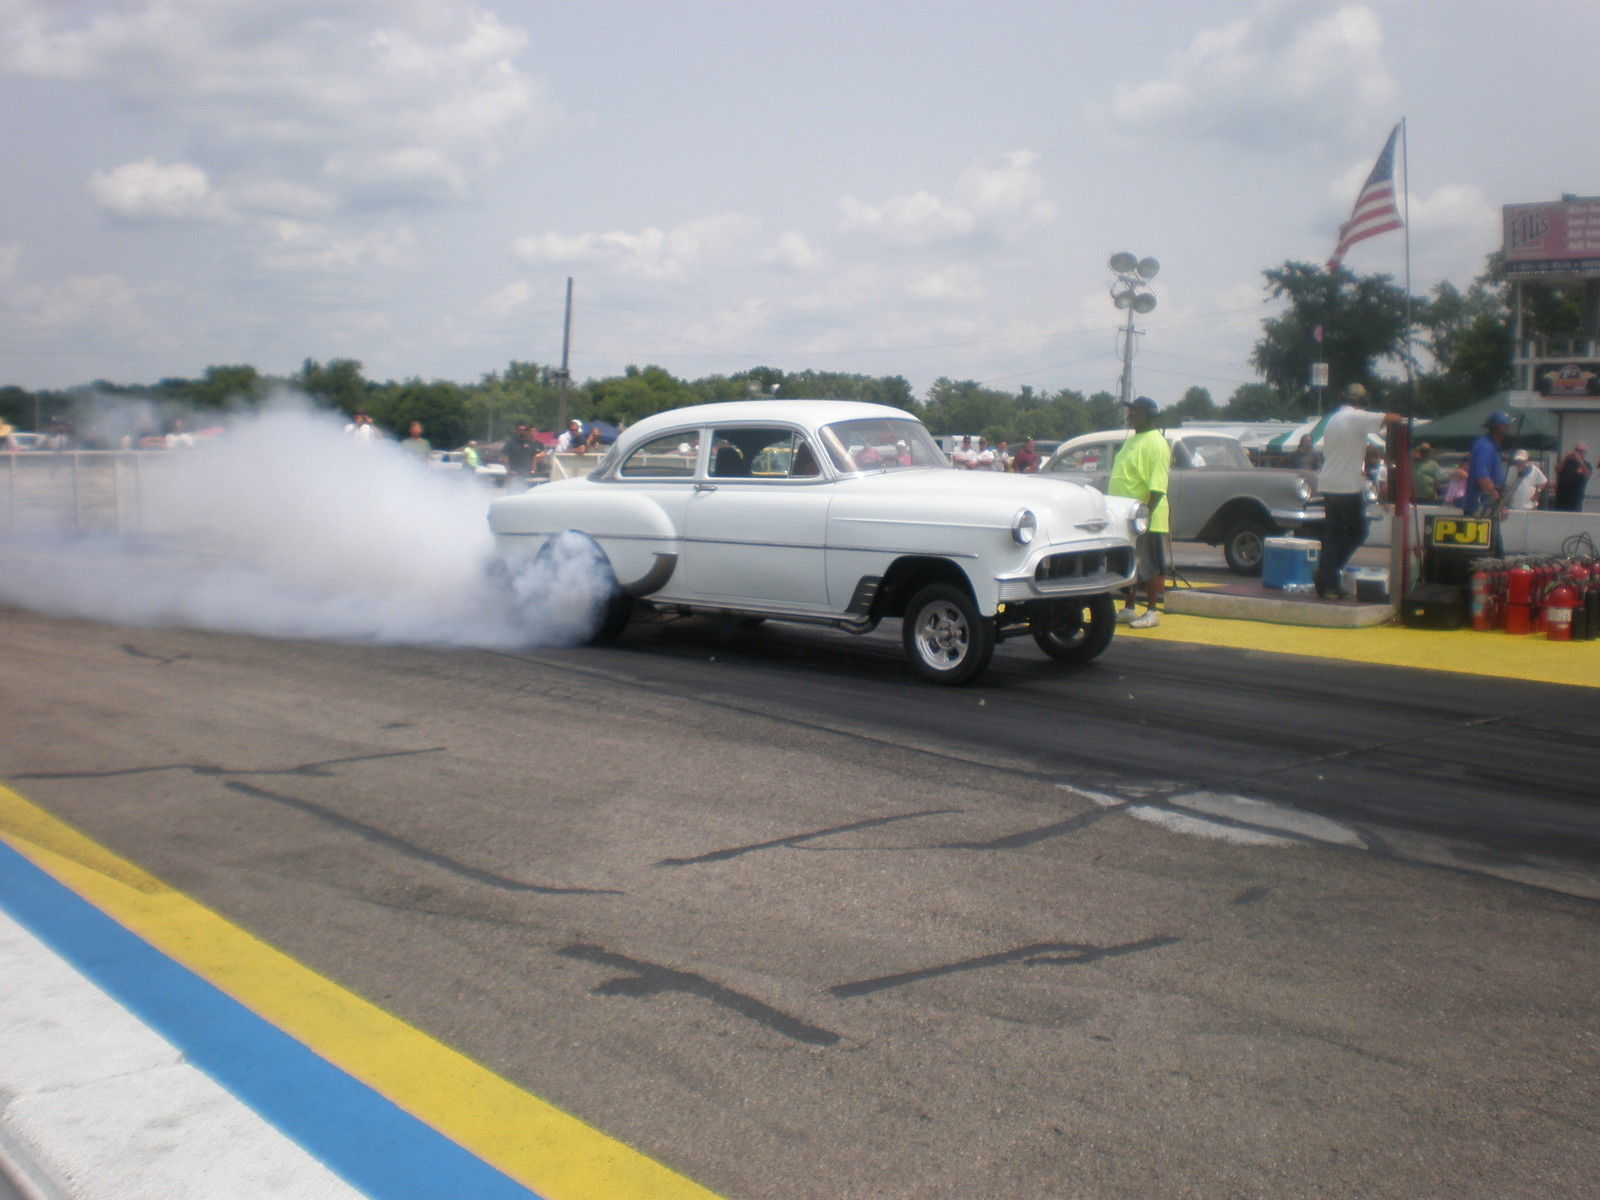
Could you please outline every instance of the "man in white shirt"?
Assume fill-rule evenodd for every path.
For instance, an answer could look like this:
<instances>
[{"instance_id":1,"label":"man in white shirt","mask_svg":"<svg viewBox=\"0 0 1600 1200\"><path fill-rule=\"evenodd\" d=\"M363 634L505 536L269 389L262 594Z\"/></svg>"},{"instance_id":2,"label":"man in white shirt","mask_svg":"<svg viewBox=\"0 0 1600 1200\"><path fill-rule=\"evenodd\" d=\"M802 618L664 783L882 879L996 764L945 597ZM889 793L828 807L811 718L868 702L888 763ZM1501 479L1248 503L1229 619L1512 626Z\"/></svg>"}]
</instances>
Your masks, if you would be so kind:
<instances>
[{"instance_id":1,"label":"man in white shirt","mask_svg":"<svg viewBox=\"0 0 1600 1200\"><path fill-rule=\"evenodd\" d=\"M1528 511L1538 509L1540 497L1549 483L1549 479L1537 464L1531 462L1527 450L1520 449L1515 452L1503 494L1507 497L1505 505L1507 511Z\"/></svg>"},{"instance_id":2,"label":"man in white shirt","mask_svg":"<svg viewBox=\"0 0 1600 1200\"><path fill-rule=\"evenodd\" d=\"M963 437L959 446L952 454L952 463L956 468L969 470L977 468L978 453L973 447L970 435Z\"/></svg>"},{"instance_id":3,"label":"man in white shirt","mask_svg":"<svg viewBox=\"0 0 1600 1200\"><path fill-rule=\"evenodd\" d=\"M986 438L980 437L976 465L976 469L987 470L994 470L995 452L989 445Z\"/></svg>"},{"instance_id":4,"label":"man in white shirt","mask_svg":"<svg viewBox=\"0 0 1600 1200\"><path fill-rule=\"evenodd\" d=\"M1319 558L1314 578L1317 595L1327 599L1344 599L1340 575L1351 556L1364 542L1368 531L1365 490L1367 478L1364 470L1368 437L1402 421L1400 414L1367 412L1367 391L1360 383L1352 383L1345 391L1345 403L1329 419L1324 431L1324 461L1319 478L1325 509Z\"/></svg>"}]
</instances>

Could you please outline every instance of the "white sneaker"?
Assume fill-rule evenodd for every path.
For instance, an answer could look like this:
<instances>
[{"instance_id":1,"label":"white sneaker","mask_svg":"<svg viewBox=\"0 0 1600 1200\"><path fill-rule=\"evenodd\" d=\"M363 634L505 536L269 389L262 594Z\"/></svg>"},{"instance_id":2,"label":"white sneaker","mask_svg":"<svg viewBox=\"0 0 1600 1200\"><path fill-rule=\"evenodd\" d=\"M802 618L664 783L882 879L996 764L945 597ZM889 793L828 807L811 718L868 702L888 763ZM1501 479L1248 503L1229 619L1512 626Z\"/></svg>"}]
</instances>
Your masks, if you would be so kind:
<instances>
[{"instance_id":1,"label":"white sneaker","mask_svg":"<svg viewBox=\"0 0 1600 1200\"><path fill-rule=\"evenodd\" d=\"M1142 614L1128 622L1130 628L1139 629L1151 628L1159 625L1159 614L1152 608L1147 608Z\"/></svg>"},{"instance_id":2,"label":"white sneaker","mask_svg":"<svg viewBox=\"0 0 1600 1200\"><path fill-rule=\"evenodd\" d=\"M1137 610L1133 607L1122 607L1117 610L1116 621L1120 624L1128 624L1134 621L1136 616Z\"/></svg>"}]
</instances>

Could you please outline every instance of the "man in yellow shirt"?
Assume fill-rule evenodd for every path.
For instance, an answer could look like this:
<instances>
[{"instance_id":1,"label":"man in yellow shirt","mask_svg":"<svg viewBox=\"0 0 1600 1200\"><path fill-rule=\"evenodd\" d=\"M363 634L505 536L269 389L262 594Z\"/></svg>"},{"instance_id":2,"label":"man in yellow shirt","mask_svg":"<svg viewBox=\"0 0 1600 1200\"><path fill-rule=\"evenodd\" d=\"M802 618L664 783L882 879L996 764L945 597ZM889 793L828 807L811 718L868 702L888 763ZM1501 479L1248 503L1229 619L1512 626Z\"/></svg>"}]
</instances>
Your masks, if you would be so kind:
<instances>
[{"instance_id":1,"label":"man in yellow shirt","mask_svg":"<svg viewBox=\"0 0 1600 1200\"><path fill-rule=\"evenodd\" d=\"M1157 625L1160 617L1155 607L1163 595L1166 535L1169 529L1167 494L1171 449L1163 432L1155 427L1157 407L1152 399L1140 395L1129 406L1128 424L1132 432L1117 453L1108 482L1109 495L1138 499L1150 511L1149 529L1137 538L1138 576L1146 586L1146 610L1136 615L1136 588L1130 587L1124 591L1125 604L1117 619L1133 628L1148 628Z\"/></svg>"}]
</instances>

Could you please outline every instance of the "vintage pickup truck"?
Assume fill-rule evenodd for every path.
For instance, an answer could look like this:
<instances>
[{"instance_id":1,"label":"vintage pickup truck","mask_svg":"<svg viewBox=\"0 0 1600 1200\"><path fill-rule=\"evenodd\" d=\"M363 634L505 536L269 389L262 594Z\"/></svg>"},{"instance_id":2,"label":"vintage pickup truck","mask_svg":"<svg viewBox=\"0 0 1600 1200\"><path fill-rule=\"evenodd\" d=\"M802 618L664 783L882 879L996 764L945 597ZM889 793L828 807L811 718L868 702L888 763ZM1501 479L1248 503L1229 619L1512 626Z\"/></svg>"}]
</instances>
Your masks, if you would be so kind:
<instances>
[{"instance_id":1,"label":"vintage pickup truck","mask_svg":"<svg viewBox=\"0 0 1600 1200\"><path fill-rule=\"evenodd\" d=\"M1169 489L1171 538L1221 545L1230 569L1248 577L1261 573L1264 538L1283 534L1319 538L1323 518L1315 471L1255 467L1237 438L1210 431L1186 432L1181 428L1165 431L1172 449ZM1126 429L1080 435L1064 443L1047 461L1040 473L1060 475L1105 490L1115 454L1131 432Z\"/></svg>"}]
</instances>

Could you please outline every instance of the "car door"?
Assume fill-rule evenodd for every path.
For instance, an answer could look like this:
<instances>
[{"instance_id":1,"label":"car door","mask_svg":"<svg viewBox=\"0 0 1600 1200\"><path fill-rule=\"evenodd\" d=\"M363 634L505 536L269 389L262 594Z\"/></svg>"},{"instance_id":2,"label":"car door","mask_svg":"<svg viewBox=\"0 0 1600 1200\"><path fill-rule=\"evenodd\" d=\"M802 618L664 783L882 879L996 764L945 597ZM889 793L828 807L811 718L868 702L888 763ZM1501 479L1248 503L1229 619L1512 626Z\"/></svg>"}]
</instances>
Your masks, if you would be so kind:
<instances>
[{"instance_id":1,"label":"car door","mask_svg":"<svg viewBox=\"0 0 1600 1200\"><path fill-rule=\"evenodd\" d=\"M685 512L684 583L696 596L751 608L805 612L828 612L824 549L831 484L822 473L818 456L799 430L776 426L726 426L712 429L705 475L695 486Z\"/></svg>"}]
</instances>

